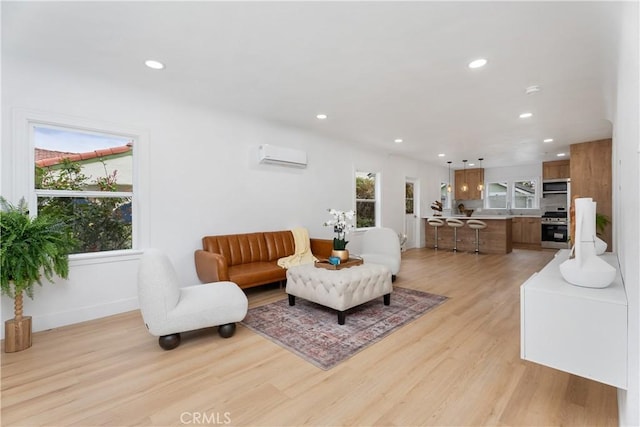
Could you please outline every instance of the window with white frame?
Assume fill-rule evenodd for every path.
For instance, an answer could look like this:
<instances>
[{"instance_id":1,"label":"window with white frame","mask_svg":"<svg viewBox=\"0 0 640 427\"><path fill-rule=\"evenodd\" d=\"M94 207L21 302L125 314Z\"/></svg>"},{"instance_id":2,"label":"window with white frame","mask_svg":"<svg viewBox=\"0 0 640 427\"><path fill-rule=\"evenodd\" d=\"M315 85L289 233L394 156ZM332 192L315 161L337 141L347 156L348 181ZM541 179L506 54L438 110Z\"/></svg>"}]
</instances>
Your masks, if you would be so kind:
<instances>
[{"instance_id":1,"label":"window with white frame","mask_svg":"<svg viewBox=\"0 0 640 427\"><path fill-rule=\"evenodd\" d=\"M451 187L448 183L442 182L440 184L440 201L442 205L443 209L450 209L451 207Z\"/></svg>"},{"instance_id":2,"label":"window with white frame","mask_svg":"<svg viewBox=\"0 0 640 427\"><path fill-rule=\"evenodd\" d=\"M533 179L501 180L487 183L485 191L485 208L496 209L536 209L539 207L538 196L538 179L534 178Z\"/></svg>"},{"instance_id":3,"label":"window with white frame","mask_svg":"<svg viewBox=\"0 0 640 427\"><path fill-rule=\"evenodd\" d=\"M412 182L406 182L405 185L405 214L414 214L414 183Z\"/></svg>"},{"instance_id":4,"label":"window with white frame","mask_svg":"<svg viewBox=\"0 0 640 427\"><path fill-rule=\"evenodd\" d=\"M132 249L136 246L134 241L136 222L134 206L136 190L134 180L136 138L130 135L83 129L64 124L41 123L36 121L29 121L29 135L33 149L34 166L32 170L37 214L56 215L71 225L77 244L72 254Z\"/></svg>"},{"instance_id":5,"label":"window with white frame","mask_svg":"<svg viewBox=\"0 0 640 427\"><path fill-rule=\"evenodd\" d=\"M517 209L534 209L538 207L536 194L537 188L537 180L533 179L526 180L514 181L512 187L512 208Z\"/></svg>"},{"instance_id":6,"label":"window with white frame","mask_svg":"<svg viewBox=\"0 0 640 427\"><path fill-rule=\"evenodd\" d=\"M498 181L496 182L489 182L486 186L486 195L485 199L487 208L498 209L507 209L507 197L508 183L505 181Z\"/></svg>"},{"instance_id":7,"label":"window with white frame","mask_svg":"<svg viewBox=\"0 0 640 427\"><path fill-rule=\"evenodd\" d=\"M364 228L375 227L379 225L379 174L375 172L368 172L356 171L355 176L355 184L356 228Z\"/></svg>"}]
</instances>

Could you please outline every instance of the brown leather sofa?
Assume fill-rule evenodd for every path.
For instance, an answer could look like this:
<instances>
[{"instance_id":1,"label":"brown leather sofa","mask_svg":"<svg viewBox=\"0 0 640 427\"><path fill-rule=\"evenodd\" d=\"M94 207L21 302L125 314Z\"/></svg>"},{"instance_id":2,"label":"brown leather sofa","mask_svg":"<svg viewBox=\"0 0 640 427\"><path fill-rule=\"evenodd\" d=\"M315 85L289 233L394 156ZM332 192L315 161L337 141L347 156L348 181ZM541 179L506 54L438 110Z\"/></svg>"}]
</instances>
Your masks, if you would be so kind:
<instances>
[{"instance_id":1,"label":"brown leather sofa","mask_svg":"<svg viewBox=\"0 0 640 427\"><path fill-rule=\"evenodd\" d=\"M219 281L232 281L242 288L247 288L286 280L286 270L277 265L277 259L295 254L295 246L293 232L287 231L263 232L229 235L207 236L202 238L203 249L194 252L197 275L203 283ZM317 258L329 258L332 248L332 241L327 239L312 239L310 241L310 249Z\"/></svg>"}]
</instances>

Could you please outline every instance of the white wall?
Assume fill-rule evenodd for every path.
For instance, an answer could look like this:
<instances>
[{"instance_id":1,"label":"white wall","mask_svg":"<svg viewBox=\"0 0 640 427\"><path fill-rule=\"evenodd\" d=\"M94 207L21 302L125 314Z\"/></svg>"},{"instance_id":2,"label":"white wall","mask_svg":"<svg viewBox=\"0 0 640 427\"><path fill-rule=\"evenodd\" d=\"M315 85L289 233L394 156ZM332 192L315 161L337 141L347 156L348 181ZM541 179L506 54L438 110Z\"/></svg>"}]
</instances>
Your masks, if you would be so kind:
<instances>
[{"instance_id":1,"label":"white wall","mask_svg":"<svg viewBox=\"0 0 640 427\"><path fill-rule=\"evenodd\" d=\"M13 194L13 144L22 143L12 138L11 115L12 108L24 108L97 120L146 131L149 138L149 167L141 175L149 182L147 200L149 245L166 251L172 259L180 277L186 283L197 282L192 252L199 247L203 235L287 229L300 225L307 227L312 237L332 238L331 230L321 225L328 217L326 208L353 209L353 172L356 168L382 172L382 224L401 232L404 224L404 186L407 175L420 179L421 210L428 208L430 201L438 197L438 184L442 168L383 153L375 153L357 148L345 141L338 141L274 124L181 104L130 88L110 86L106 81L55 70L39 64L31 64L3 56L2 84L2 194L13 201L23 194ZM40 330L129 310L137 308L136 287L137 255L105 259L98 263L88 260L72 262L69 280L35 289L35 300L25 301L25 314L33 316L34 330ZM257 164L258 145L267 143L301 149L308 153L309 164L305 170ZM13 300L2 296L2 321L13 317ZM358 250L358 236L351 236L350 250ZM17 165L16 170L30 173L33 165Z\"/></svg>"},{"instance_id":2,"label":"white wall","mask_svg":"<svg viewBox=\"0 0 640 427\"><path fill-rule=\"evenodd\" d=\"M640 425L640 271L639 263L640 257L640 173L639 90L639 34L638 25L639 11L637 2L629 2L624 4L617 64L617 97L613 122L614 172L614 219L616 250L619 255L620 265L628 300L628 387L626 391L620 389L618 395L620 425L635 426Z\"/></svg>"},{"instance_id":3,"label":"white wall","mask_svg":"<svg viewBox=\"0 0 640 427\"><path fill-rule=\"evenodd\" d=\"M542 162L531 165L524 165L500 167L485 168L485 182L488 182L502 180L511 180L533 178L542 179Z\"/></svg>"}]
</instances>

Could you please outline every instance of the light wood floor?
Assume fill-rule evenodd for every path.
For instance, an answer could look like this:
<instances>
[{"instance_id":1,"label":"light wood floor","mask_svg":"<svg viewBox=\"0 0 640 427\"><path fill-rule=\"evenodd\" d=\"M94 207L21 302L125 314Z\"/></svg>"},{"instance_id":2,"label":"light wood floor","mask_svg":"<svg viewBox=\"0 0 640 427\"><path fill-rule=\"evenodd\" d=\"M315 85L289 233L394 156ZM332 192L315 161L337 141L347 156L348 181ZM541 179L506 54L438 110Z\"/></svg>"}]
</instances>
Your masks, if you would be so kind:
<instances>
[{"instance_id":1,"label":"light wood floor","mask_svg":"<svg viewBox=\"0 0 640 427\"><path fill-rule=\"evenodd\" d=\"M533 272L538 270L552 258L554 252L517 250L507 255L478 255L418 249L404 252L402 268L395 285L449 296L449 301L329 371L323 371L277 345L239 325L235 336L225 341L210 329L184 336L179 348L166 352L157 347L157 340L146 332L138 311L34 334L33 347L20 353L2 354L2 426L53 425L213 425L218 424L268 426L400 426L445 425L552 426L569 425L617 426L616 389L520 359L519 285ZM274 287L249 291L251 307L286 297L283 290Z\"/></svg>"}]
</instances>

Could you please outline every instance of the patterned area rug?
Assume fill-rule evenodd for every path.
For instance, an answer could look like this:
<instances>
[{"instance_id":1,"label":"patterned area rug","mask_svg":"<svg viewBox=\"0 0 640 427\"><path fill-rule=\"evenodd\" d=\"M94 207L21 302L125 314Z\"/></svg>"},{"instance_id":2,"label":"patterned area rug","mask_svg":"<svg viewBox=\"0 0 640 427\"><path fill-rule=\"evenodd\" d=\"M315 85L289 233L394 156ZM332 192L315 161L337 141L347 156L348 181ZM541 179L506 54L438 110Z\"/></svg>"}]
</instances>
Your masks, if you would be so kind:
<instances>
[{"instance_id":1,"label":"patterned area rug","mask_svg":"<svg viewBox=\"0 0 640 427\"><path fill-rule=\"evenodd\" d=\"M250 309L242 323L255 332L271 340L320 368L328 370L372 344L377 342L397 329L426 313L447 300L447 297L398 287L394 287L391 297L391 306L384 306L382 297L353 308L347 311L345 325L338 325L337 311L296 297L296 306L289 306L287 299Z\"/></svg>"}]
</instances>

